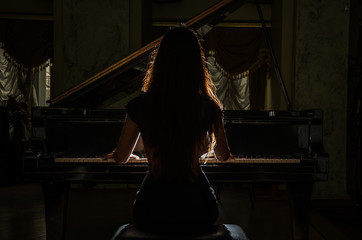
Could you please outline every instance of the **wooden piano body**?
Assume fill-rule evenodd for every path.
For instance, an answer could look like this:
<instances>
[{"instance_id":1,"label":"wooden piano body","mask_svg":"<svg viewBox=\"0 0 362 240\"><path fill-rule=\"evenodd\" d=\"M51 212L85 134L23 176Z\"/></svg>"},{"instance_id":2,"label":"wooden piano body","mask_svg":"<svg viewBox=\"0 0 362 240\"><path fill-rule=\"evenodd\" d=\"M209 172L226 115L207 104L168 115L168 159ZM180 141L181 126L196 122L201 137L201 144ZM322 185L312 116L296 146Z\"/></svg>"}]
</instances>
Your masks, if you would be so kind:
<instances>
[{"instance_id":1,"label":"wooden piano body","mask_svg":"<svg viewBox=\"0 0 362 240\"><path fill-rule=\"evenodd\" d=\"M125 88L129 81L137 82L140 87L143 74L136 66L144 64L150 54L160 42L159 38L82 83L51 99L51 108L34 108L32 113L33 129L33 139L31 149L25 160L25 178L42 181L45 199L48 239L64 239L64 224L66 219L67 193L70 183L140 183L148 167L145 161L131 161L123 166L104 160L104 156L114 148L122 128L125 115L124 110L108 110L99 108L105 100ZM290 193L293 212L293 227L294 239L308 239L308 208L314 182L328 180L328 156L323 149L323 112L319 110L294 111L291 107L275 60L276 73L280 78L289 109L288 111L225 111L225 127L229 144L236 160L223 163L210 160L201 162L202 167L212 183L239 182L255 183L260 182L287 183ZM231 12L241 6L246 1L236 0L222 0L187 22L187 26L197 29L205 25L212 25L223 18L227 12ZM256 4L263 24L262 13Z\"/></svg>"}]
</instances>

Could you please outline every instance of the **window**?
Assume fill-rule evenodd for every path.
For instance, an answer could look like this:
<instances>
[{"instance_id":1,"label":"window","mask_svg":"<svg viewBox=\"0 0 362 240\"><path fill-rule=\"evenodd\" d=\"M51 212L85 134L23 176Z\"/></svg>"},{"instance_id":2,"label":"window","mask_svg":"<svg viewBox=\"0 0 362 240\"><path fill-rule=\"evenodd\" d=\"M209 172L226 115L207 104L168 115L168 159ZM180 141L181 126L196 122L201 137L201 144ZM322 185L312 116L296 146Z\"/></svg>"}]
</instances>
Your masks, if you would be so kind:
<instances>
[{"instance_id":1,"label":"window","mask_svg":"<svg viewBox=\"0 0 362 240\"><path fill-rule=\"evenodd\" d=\"M50 97L51 77L51 65L48 65L46 68L42 69L39 73L38 84L34 84L37 95L37 98L38 106L48 106L49 104Z\"/></svg>"}]
</instances>

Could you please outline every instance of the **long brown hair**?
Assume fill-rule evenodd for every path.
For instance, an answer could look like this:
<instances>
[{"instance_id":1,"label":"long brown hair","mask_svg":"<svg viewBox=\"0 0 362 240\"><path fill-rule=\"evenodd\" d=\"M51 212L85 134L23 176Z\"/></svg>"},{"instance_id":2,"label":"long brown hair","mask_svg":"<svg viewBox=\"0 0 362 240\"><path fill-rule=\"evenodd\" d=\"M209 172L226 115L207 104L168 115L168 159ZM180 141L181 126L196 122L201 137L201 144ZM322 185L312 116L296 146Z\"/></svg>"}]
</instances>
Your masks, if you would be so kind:
<instances>
[{"instance_id":1,"label":"long brown hair","mask_svg":"<svg viewBox=\"0 0 362 240\"><path fill-rule=\"evenodd\" d=\"M211 145L215 142L214 135L216 123L205 121L205 110L199 101L201 96L212 101L216 111L221 111L221 105L216 95L216 90L206 66L205 56L197 35L191 30L183 26L179 26L172 29L164 36L158 49L154 52L153 59L145 76L142 90L145 94L145 109L148 138L144 138L145 144L151 147L152 152L147 154L155 161L150 164L151 170L156 176L164 177L169 180L180 181L194 177L200 173L199 159L200 147L204 145L207 136Z\"/></svg>"}]
</instances>

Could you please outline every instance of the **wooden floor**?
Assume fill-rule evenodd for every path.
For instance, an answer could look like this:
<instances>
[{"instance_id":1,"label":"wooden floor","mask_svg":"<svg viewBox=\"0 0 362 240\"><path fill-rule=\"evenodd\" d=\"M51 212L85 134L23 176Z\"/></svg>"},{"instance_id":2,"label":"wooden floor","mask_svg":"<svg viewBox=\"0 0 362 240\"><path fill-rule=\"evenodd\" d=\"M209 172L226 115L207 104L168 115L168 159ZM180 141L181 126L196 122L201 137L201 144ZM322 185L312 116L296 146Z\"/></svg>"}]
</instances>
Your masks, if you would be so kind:
<instances>
[{"instance_id":1,"label":"wooden floor","mask_svg":"<svg viewBox=\"0 0 362 240\"><path fill-rule=\"evenodd\" d=\"M239 224L247 233L251 240L291 240L290 208L283 194L277 194L266 191L256 193L255 201L251 201L248 189L234 184L224 185L220 200L220 222ZM120 224L127 223L131 217L131 208L136 186L125 186L115 189L75 189L71 191L68 212L66 239L110 239L114 232ZM34 183L24 183L0 186L0 239L5 240L29 239L40 240L46 240L44 208L42 192L40 184ZM362 240L362 215L357 206L350 201L332 200L313 200L310 215L310 240Z\"/></svg>"}]
</instances>

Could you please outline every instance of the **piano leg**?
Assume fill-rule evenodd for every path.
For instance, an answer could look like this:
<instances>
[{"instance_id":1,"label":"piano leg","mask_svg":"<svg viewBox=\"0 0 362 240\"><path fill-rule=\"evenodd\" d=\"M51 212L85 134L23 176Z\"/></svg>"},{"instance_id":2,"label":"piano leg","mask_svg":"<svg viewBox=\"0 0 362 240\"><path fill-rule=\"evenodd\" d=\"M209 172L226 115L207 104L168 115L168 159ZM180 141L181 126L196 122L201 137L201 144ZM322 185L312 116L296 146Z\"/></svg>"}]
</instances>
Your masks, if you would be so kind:
<instances>
[{"instance_id":1,"label":"piano leg","mask_svg":"<svg viewBox=\"0 0 362 240\"><path fill-rule=\"evenodd\" d=\"M290 196L291 205L292 219L292 231L294 240L308 240L309 236L309 215L310 199L312 191L313 186L313 182L305 182L303 183L288 183L288 188Z\"/></svg>"},{"instance_id":2,"label":"piano leg","mask_svg":"<svg viewBox=\"0 0 362 240\"><path fill-rule=\"evenodd\" d=\"M45 210L46 226L46 232L47 240L61 240L65 239L65 235L66 217L68 198L69 188L69 183L59 182L43 182L42 185L44 197Z\"/></svg>"}]
</instances>

